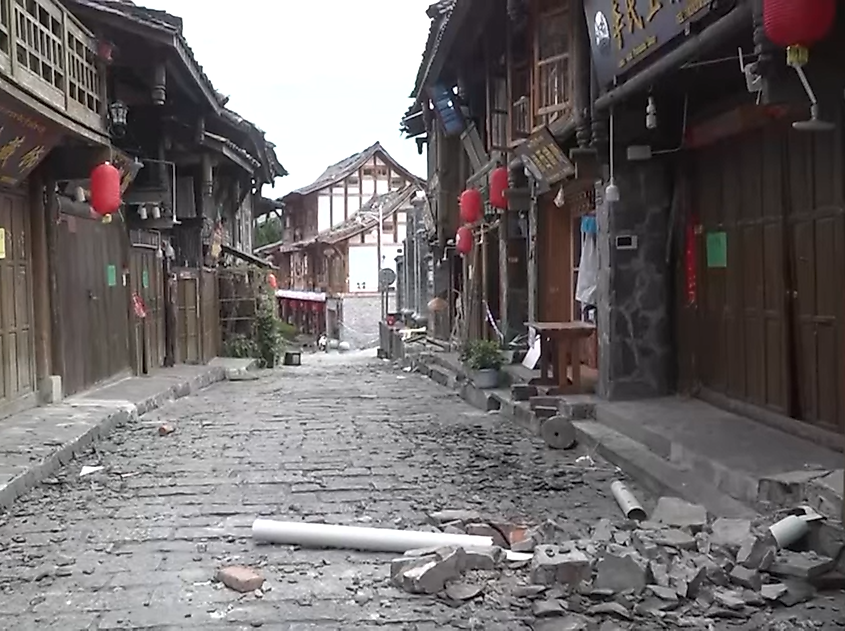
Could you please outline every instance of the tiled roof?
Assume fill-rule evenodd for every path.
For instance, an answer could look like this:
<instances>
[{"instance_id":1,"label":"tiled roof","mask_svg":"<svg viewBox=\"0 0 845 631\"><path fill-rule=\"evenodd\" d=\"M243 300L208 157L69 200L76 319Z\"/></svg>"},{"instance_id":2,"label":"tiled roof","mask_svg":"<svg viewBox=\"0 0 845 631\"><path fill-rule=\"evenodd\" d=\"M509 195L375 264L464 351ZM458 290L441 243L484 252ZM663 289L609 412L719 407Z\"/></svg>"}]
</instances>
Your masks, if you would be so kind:
<instances>
[{"instance_id":1,"label":"tiled roof","mask_svg":"<svg viewBox=\"0 0 845 631\"><path fill-rule=\"evenodd\" d=\"M352 155L330 166L312 183L289 193L284 199L292 195L306 195L329 187L354 173L365 164L378 154L396 171L412 181L419 182L419 178L411 173L390 156L380 143L376 143L358 153Z\"/></svg>"},{"instance_id":2,"label":"tiled roof","mask_svg":"<svg viewBox=\"0 0 845 631\"><path fill-rule=\"evenodd\" d=\"M300 241L283 245L275 244L261 248L262 253L277 246L278 251L284 253L293 252L318 243L332 245L345 241L361 233L371 230L378 225L379 214L384 219L390 217L405 204L409 201L416 192L422 190L420 183L414 182L401 189L384 194L374 196L358 211L342 223L316 235Z\"/></svg>"},{"instance_id":3,"label":"tiled roof","mask_svg":"<svg viewBox=\"0 0 845 631\"><path fill-rule=\"evenodd\" d=\"M275 152L275 146L264 138L264 132L250 122L225 107L229 99L217 91L197 59L183 34L183 22L181 18L163 11L140 6L129 0L66 0L69 5L74 4L104 13L113 15L141 25L168 33L174 37L177 50L183 53L189 64L195 71L204 89L212 95L210 103L220 116L231 125L247 133L254 143L259 156L254 156L230 140L228 141L242 153L247 153L251 162L256 162L265 167L265 177L269 177L269 181L276 177L284 176L289 174L279 162Z\"/></svg>"}]
</instances>

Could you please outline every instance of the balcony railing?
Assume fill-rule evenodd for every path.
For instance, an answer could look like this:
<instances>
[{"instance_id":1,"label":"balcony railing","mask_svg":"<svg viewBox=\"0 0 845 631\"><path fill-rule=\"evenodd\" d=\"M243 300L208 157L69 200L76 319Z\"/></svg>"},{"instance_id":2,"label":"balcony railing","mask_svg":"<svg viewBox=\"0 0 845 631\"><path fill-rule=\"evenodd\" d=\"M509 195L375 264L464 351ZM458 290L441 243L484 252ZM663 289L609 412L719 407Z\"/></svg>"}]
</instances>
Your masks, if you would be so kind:
<instances>
[{"instance_id":1,"label":"balcony railing","mask_svg":"<svg viewBox=\"0 0 845 631\"><path fill-rule=\"evenodd\" d=\"M536 125L548 125L559 118L569 116L571 107L570 89L571 85L569 59L568 53L539 61L537 65L537 100Z\"/></svg>"},{"instance_id":2,"label":"balcony railing","mask_svg":"<svg viewBox=\"0 0 845 631\"><path fill-rule=\"evenodd\" d=\"M0 0L0 71L53 106L87 127L101 131L105 129L103 85L92 36L63 6L53 0Z\"/></svg>"},{"instance_id":3,"label":"balcony railing","mask_svg":"<svg viewBox=\"0 0 845 631\"><path fill-rule=\"evenodd\" d=\"M532 130L531 119L531 109L530 98L527 96L522 96L512 104L511 119L511 143L517 143L523 140L529 136Z\"/></svg>"}]
</instances>

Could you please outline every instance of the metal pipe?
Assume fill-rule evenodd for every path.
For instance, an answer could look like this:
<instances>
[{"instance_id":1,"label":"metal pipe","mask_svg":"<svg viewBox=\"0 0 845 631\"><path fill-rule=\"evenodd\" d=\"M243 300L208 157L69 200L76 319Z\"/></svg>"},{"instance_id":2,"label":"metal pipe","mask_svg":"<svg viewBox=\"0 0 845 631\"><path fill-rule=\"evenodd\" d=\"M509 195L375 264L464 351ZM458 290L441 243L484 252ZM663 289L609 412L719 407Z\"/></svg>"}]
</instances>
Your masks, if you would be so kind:
<instances>
[{"instance_id":1,"label":"metal pipe","mask_svg":"<svg viewBox=\"0 0 845 631\"><path fill-rule=\"evenodd\" d=\"M679 46L620 86L611 90L596 100L595 105L596 110L605 110L637 93L645 90L652 85L664 74L680 67L696 56L700 55L737 35L745 28L751 28L751 4L745 1L729 13L699 33L692 36Z\"/></svg>"},{"instance_id":2,"label":"metal pipe","mask_svg":"<svg viewBox=\"0 0 845 631\"><path fill-rule=\"evenodd\" d=\"M611 491L613 496L626 518L637 521L641 521L646 519L646 514L640 503L623 482L619 481L614 481L611 485Z\"/></svg>"},{"instance_id":3,"label":"metal pipe","mask_svg":"<svg viewBox=\"0 0 845 631\"><path fill-rule=\"evenodd\" d=\"M493 539L489 537L435 532L425 532L298 522L285 522L262 519L256 519L252 527L252 537L257 541L286 545L295 545L320 548L334 548L401 553L416 549L452 546L485 549L493 547Z\"/></svg>"}]
</instances>

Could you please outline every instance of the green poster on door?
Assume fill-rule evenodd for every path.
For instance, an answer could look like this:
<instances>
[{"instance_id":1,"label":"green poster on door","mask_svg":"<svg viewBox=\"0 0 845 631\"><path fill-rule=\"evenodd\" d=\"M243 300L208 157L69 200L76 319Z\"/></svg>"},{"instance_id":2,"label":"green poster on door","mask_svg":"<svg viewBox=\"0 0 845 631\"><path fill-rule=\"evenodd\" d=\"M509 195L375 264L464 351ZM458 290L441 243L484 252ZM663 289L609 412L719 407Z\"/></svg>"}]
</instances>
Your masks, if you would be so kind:
<instances>
[{"instance_id":1,"label":"green poster on door","mask_svg":"<svg viewBox=\"0 0 845 631\"><path fill-rule=\"evenodd\" d=\"M115 287L117 284L117 271L115 265L108 265L106 270L107 274L107 283L109 287Z\"/></svg>"},{"instance_id":2,"label":"green poster on door","mask_svg":"<svg viewBox=\"0 0 845 631\"><path fill-rule=\"evenodd\" d=\"M707 268L727 268L727 236L725 232L713 232L706 235L706 246Z\"/></svg>"},{"instance_id":3,"label":"green poster on door","mask_svg":"<svg viewBox=\"0 0 845 631\"><path fill-rule=\"evenodd\" d=\"M142 285L144 289L150 288L149 287L149 274L147 270L143 270L142 277Z\"/></svg>"}]
</instances>

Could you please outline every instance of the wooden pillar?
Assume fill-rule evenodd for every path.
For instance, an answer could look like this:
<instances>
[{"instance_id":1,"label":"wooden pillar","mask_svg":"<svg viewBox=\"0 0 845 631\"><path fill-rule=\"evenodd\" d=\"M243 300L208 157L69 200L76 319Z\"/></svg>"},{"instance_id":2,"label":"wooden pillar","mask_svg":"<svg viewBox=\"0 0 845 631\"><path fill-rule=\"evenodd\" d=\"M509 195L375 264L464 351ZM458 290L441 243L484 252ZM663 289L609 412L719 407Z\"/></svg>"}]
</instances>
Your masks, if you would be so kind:
<instances>
[{"instance_id":1,"label":"wooden pillar","mask_svg":"<svg viewBox=\"0 0 845 631\"><path fill-rule=\"evenodd\" d=\"M510 254L508 244L509 244L510 218L508 210L504 210L500 215L501 219L499 223L498 236L499 260L499 314L501 326L501 332L504 337L504 341L507 345L511 338L509 332L511 327L520 323L511 323L509 313L509 302L508 297L510 289L509 268L509 262Z\"/></svg>"},{"instance_id":2,"label":"wooden pillar","mask_svg":"<svg viewBox=\"0 0 845 631\"><path fill-rule=\"evenodd\" d=\"M53 366L51 307L50 252L56 252L47 246L47 197L43 173L40 168L30 178L30 198L32 275L31 284L33 292L35 356L36 364L36 380L39 390L43 380L53 374L52 370Z\"/></svg>"},{"instance_id":3,"label":"wooden pillar","mask_svg":"<svg viewBox=\"0 0 845 631\"><path fill-rule=\"evenodd\" d=\"M65 369L62 323L60 308L60 298L61 294L59 285L58 272L59 233L58 229L59 213L59 204L55 179L49 177L45 182L44 192L45 204L45 219L44 228L47 253L47 271L50 299L49 303L50 339L51 373L64 377Z\"/></svg>"},{"instance_id":4,"label":"wooden pillar","mask_svg":"<svg viewBox=\"0 0 845 631\"><path fill-rule=\"evenodd\" d=\"M536 321L539 317L539 265L537 244L539 223L539 198L536 185L532 178L531 185L532 194L528 216L529 221L528 240L528 310L529 320Z\"/></svg>"}]
</instances>

